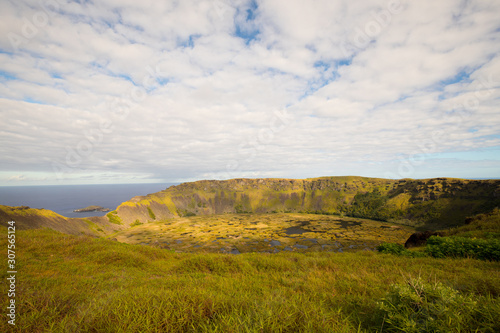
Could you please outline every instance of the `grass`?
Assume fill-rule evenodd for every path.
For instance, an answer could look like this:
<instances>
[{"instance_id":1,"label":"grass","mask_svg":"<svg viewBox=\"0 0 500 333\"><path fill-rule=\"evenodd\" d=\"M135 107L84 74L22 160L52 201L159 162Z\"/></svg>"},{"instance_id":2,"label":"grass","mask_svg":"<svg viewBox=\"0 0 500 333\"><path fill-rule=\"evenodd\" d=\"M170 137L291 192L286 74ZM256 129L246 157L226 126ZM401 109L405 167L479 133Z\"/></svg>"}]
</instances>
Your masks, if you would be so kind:
<instances>
[{"instance_id":1,"label":"grass","mask_svg":"<svg viewBox=\"0 0 500 333\"><path fill-rule=\"evenodd\" d=\"M148 214L152 220L156 220L156 217L154 213L150 207L147 207L148 213Z\"/></svg>"},{"instance_id":2,"label":"grass","mask_svg":"<svg viewBox=\"0 0 500 333\"><path fill-rule=\"evenodd\" d=\"M440 284L479 305L471 310L460 331L477 331L500 330L497 320L500 309L500 263L468 259L407 258L370 252L332 253L325 252L265 254L251 253L236 255L205 253L177 253L153 247L127 244L84 236L66 235L47 229L21 231L16 232L17 277L16 310L18 315L15 327L10 326L4 318L0 323L0 332L360 332L389 331L388 313L381 309L380 303L394 295L394 285L406 285L409 281L421 281L426 284ZM6 228L1 227L0 246L4 250L7 246ZM1 294L6 296L6 283L1 283ZM0 304L5 310L7 297L3 296ZM0 272L0 278L5 282L6 270Z\"/></svg>"},{"instance_id":3,"label":"grass","mask_svg":"<svg viewBox=\"0 0 500 333\"><path fill-rule=\"evenodd\" d=\"M404 284L396 284L391 286L391 291L378 305L384 316L383 328L388 332L405 332L409 333L428 332L453 332L468 331L472 328L481 329L481 331L492 332L498 331L499 325L493 318L497 317L500 309L498 302L486 306L476 297L472 294L463 294L451 287L438 282L429 283L417 278L410 279Z\"/></svg>"},{"instance_id":4,"label":"grass","mask_svg":"<svg viewBox=\"0 0 500 333\"><path fill-rule=\"evenodd\" d=\"M114 224L121 225L122 223L122 219L118 216L116 211L113 211L105 215L108 217L109 222Z\"/></svg>"},{"instance_id":5,"label":"grass","mask_svg":"<svg viewBox=\"0 0 500 333\"><path fill-rule=\"evenodd\" d=\"M359 177L324 177L311 179L234 179L222 181L211 181L205 180L173 186L165 190L123 203L116 209L126 224L130 223L138 216L148 216L148 207L153 207L156 220L174 217L201 216L229 213L312 213L341 215L394 222L424 229L437 230L463 224L466 217L474 214L487 212L500 204L500 198L494 195L500 186L500 180L472 180L443 178L414 180L410 179L395 180Z\"/></svg>"},{"instance_id":6,"label":"grass","mask_svg":"<svg viewBox=\"0 0 500 333\"><path fill-rule=\"evenodd\" d=\"M479 214L473 216L466 219L466 224L462 226L456 227L446 231L446 235L451 236L467 237L472 238L477 238L500 239L500 211L497 207L490 212Z\"/></svg>"},{"instance_id":7,"label":"grass","mask_svg":"<svg viewBox=\"0 0 500 333\"><path fill-rule=\"evenodd\" d=\"M280 252L290 249L295 252L340 251L373 250L383 242L394 242L403 243L414 232L413 228L385 222L316 214L278 214L231 214L189 217L170 219L140 225L135 222L130 225L135 228L126 229L109 236L121 242L133 244L146 244L182 252L230 252L233 248L241 252ZM287 228L299 227L305 232L301 234L287 234Z\"/></svg>"}]
</instances>

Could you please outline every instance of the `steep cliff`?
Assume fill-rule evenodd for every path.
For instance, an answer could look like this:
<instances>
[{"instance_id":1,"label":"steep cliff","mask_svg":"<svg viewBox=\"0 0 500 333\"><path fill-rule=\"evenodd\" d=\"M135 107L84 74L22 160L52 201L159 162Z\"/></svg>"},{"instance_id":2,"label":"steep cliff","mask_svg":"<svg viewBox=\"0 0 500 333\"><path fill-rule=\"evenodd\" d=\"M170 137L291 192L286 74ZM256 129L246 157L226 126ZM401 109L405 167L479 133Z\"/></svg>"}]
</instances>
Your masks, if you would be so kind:
<instances>
[{"instance_id":1,"label":"steep cliff","mask_svg":"<svg viewBox=\"0 0 500 333\"><path fill-rule=\"evenodd\" d=\"M117 214L126 226L137 220L142 222L182 216L222 214L227 213L255 213L296 212L345 215L389 221L435 229L463 224L466 217L479 213L487 212L500 205L500 180L471 180L444 178L417 180L409 179L397 180L357 177L326 177L300 180L292 179L235 179L223 181L205 180L173 186L163 191L145 196L137 197L121 204L117 209Z\"/></svg>"}]
</instances>

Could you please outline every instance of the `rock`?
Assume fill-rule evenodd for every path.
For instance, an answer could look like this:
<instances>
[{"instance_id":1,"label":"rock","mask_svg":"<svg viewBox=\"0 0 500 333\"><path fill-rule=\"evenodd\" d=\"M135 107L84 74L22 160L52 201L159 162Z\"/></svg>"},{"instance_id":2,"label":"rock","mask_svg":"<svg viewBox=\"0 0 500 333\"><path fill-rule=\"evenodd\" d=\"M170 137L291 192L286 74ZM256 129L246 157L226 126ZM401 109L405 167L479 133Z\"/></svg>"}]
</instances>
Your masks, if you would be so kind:
<instances>
[{"instance_id":1,"label":"rock","mask_svg":"<svg viewBox=\"0 0 500 333\"><path fill-rule=\"evenodd\" d=\"M79 209L75 209L73 212L79 213L86 212L106 212L110 211L110 209L99 206L92 205L87 207Z\"/></svg>"},{"instance_id":2,"label":"rock","mask_svg":"<svg viewBox=\"0 0 500 333\"><path fill-rule=\"evenodd\" d=\"M427 231L423 231L425 232L416 232L411 235L405 243L405 248L408 248L421 246L426 244L428 238L432 236L441 236L441 233L437 232Z\"/></svg>"},{"instance_id":3,"label":"rock","mask_svg":"<svg viewBox=\"0 0 500 333\"><path fill-rule=\"evenodd\" d=\"M465 220L465 224L467 225L473 222L474 220L474 218L472 217L467 217Z\"/></svg>"}]
</instances>

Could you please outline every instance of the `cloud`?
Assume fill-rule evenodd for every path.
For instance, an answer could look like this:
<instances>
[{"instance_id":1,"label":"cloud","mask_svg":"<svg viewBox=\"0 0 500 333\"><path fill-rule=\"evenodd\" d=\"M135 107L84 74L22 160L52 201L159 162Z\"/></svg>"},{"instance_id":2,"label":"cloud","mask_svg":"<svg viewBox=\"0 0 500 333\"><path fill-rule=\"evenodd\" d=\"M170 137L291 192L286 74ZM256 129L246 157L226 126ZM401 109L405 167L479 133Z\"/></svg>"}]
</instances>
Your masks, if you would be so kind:
<instances>
[{"instance_id":1,"label":"cloud","mask_svg":"<svg viewBox=\"0 0 500 333\"><path fill-rule=\"evenodd\" d=\"M12 176L7 179L9 181L22 181L26 180L26 176L22 175L14 175L16 176Z\"/></svg>"},{"instance_id":2,"label":"cloud","mask_svg":"<svg viewBox=\"0 0 500 333\"><path fill-rule=\"evenodd\" d=\"M454 177L498 177L497 159L483 161L490 166L482 168L479 160L455 159L448 155L488 149L495 155L500 145L498 102L500 98L500 25L495 14L500 11L499 1L365 1L359 3L320 0L308 1L184 1L180 2L134 1L70 2L55 0L42 7L43 2L25 0L0 3L0 110L1 167L0 184L21 173L36 173L48 183L144 180L167 181L239 177L310 177L324 175L356 174L383 177L388 174L420 177L443 176L439 165L450 166ZM425 155L425 163L414 165L411 176L397 171L414 154Z\"/></svg>"}]
</instances>

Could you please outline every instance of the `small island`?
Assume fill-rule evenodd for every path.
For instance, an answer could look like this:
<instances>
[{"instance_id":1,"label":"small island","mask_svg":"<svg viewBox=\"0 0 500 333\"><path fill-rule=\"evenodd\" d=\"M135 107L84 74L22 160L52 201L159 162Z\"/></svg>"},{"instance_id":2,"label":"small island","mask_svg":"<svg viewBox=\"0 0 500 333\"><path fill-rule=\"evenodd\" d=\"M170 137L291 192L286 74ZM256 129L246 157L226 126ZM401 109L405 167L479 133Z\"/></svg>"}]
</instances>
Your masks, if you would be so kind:
<instances>
[{"instance_id":1,"label":"small island","mask_svg":"<svg viewBox=\"0 0 500 333\"><path fill-rule=\"evenodd\" d=\"M107 212L111 210L109 208L105 208L101 206L92 205L87 207L79 209L75 209L73 212L79 213L88 212Z\"/></svg>"}]
</instances>

